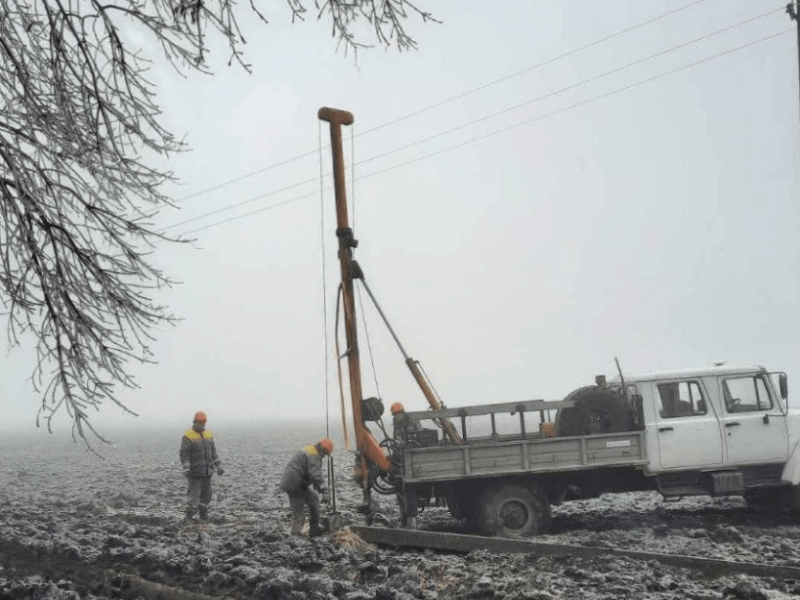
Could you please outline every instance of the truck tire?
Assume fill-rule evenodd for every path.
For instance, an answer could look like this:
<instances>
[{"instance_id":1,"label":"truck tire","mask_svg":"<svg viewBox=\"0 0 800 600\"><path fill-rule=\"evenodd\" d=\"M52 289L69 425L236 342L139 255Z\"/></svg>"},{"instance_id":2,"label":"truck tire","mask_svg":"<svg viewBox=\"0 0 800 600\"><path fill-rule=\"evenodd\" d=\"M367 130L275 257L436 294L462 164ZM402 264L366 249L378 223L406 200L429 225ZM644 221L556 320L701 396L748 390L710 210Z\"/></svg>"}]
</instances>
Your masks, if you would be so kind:
<instances>
[{"instance_id":1,"label":"truck tire","mask_svg":"<svg viewBox=\"0 0 800 600\"><path fill-rule=\"evenodd\" d=\"M538 486L529 486L511 482L495 484L484 491L478 499L474 514L474 523L480 535L514 538L534 536L547 530L551 517L550 505L545 495Z\"/></svg>"},{"instance_id":2,"label":"truck tire","mask_svg":"<svg viewBox=\"0 0 800 600\"><path fill-rule=\"evenodd\" d=\"M628 406L624 397L606 388L595 386L586 386L570 393L564 400L571 400L575 402L575 406L559 410L556 417L556 425L557 435L561 437L631 431L635 429L635 416L633 410Z\"/></svg>"}]
</instances>

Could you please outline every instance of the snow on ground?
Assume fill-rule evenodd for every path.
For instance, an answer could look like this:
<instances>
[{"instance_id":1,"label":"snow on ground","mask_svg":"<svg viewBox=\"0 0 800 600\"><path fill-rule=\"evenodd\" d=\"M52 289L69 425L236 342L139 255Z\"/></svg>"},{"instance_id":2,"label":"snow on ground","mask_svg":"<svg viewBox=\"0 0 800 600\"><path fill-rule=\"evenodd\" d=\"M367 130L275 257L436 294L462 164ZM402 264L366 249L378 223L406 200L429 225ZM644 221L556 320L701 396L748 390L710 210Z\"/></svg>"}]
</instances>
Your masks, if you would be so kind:
<instances>
[{"instance_id":1,"label":"snow on ground","mask_svg":"<svg viewBox=\"0 0 800 600\"><path fill-rule=\"evenodd\" d=\"M365 546L350 537L293 538L288 535L288 502L277 486L286 460L304 443L317 441L318 428L275 426L271 429L239 428L216 432L226 475L215 478L210 524L186 523L182 512L185 482L177 458L182 431L120 434L115 447L99 447L102 459L75 444L53 436L2 436L0 455L0 598L78 599L188 597L190 592L207 596L280 600L435 600L445 598L503 600L554 600L558 598L778 599L800 596L800 581L740 575L710 577L697 570L671 567L654 560L636 560L619 556L587 558L500 554L478 551L463 555L431 551L393 550ZM666 504L656 493L629 493L555 506L551 531L537 540L564 544L600 546L776 565L800 566L800 521L794 516L749 508L738 498L712 499L692 498ZM338 507L346 523L363 523L355 509L361 494L349 480L352 457L337 447L336 460ZM422 529L462 532L464 528L443 509L427 509L418 520ZM397 510L390 498L379 499L390 525L397 521Z\"/></svg>"}]
</instances>

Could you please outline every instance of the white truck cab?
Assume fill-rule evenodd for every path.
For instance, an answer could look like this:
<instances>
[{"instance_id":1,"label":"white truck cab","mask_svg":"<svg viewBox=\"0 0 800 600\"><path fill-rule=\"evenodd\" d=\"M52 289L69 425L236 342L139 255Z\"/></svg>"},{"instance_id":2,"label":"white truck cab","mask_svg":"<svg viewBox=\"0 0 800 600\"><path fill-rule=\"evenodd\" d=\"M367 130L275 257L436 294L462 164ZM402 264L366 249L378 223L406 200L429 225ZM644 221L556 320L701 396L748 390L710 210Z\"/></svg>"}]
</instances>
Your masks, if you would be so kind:
<instances>
[{"instance_id":1,"label":"white truck cab","mask_svg":"<svg viewBox=\"0 0 800 600\"><path fill-rule=\"evenodd\" d=\"M789 411L786 398L781 396L779 383L783 373L770 373L762 366L718 366L712 368L662 372L625 376L625 383L642 396L645 426L648 431L646 440L650 473L686 469L717 469L721 467L768 463L785 463L797 442L800 429L800 411Z\"/></svg>"}]
</instances>

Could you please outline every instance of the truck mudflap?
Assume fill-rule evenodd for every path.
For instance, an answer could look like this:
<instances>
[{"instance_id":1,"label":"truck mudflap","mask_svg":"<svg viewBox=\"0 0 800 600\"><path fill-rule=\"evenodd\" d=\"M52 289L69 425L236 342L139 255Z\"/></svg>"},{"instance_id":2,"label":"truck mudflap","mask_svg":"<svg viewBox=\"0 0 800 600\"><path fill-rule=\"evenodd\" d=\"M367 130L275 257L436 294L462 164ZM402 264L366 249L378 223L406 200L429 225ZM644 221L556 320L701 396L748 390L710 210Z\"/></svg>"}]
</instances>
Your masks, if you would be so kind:
<instances>
[{"instance_id":1,"label":"truck mudflap","mask_svg":"<svg viewBox=\"0 0 800 600\"><path fill-rule=\"evenodd\" d=\"M782 481L790 483L794 486L800 485L800 441L798 441L784 467L781 478Z\"/></svg>"},{"instance_id":2,"label":"truck mudflap","mask_svg":"<svg viewBox=\"0 0 800 600\"><path fill-rule=\"evenodd\" d=\"M800 441L798 441L785 465L781 476L781 480L791 484L789 495L789 510L800 511Z\"/></svg>"},{"instance_id":3,"label":"truck mudflap","mask_svg":"<svg viewBox=\"0 0 800 600\"><path fill-rule=\"evenodd\" d=\"M798 441L785 465L781 476L781 480L791 484L789 496L789 506L791 510L800 511L800 441Z\"/></svg>"},{"instance_id":4,"label":"truck mudflap","mask_svg":"<svg viewBox=\"0 0 800 600\"><path fill-rule=\"evenodd\" d=\"M790 510L795 511L800 511L800 485L793 485L790 489L789 502Z\"/></svg>"}]
</instances>

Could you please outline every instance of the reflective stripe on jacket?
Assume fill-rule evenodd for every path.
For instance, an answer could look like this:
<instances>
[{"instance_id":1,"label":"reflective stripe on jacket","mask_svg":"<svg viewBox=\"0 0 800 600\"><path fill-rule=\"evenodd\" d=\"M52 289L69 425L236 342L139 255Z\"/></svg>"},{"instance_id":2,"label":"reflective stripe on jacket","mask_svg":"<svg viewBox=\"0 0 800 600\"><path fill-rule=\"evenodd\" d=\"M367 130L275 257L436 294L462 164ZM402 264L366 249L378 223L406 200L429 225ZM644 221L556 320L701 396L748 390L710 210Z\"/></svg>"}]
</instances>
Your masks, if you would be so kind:
<instances>
[{"instance_id":1,"label":"reflective stripe on jacket","mask_svg":"<svg viewBox=\"0 0 800 600\"><path fill-rule=\"evenodd\" d=\"M218 457L212 433L205 429L201 434L193 429L188 429L182 438L179 456L181 464L184 470L189 469L192 476L203 476L208 477L213 475L214 469L220 466L220 461Z\"/></svg>"},{"instance_id":2,"label":"reflective stripe on jacket","mask_svg":"<svg viewBox=\"0 0 800 600\"><path fill-rule=\"evenodd\" d=\"M322 471L322 457L314 445L307 445L291 458L283 473L280 485L281 490L289 494L296 495L306 491L311 484L318 491L323 488Z\"/></svg>"}]
</instances>

